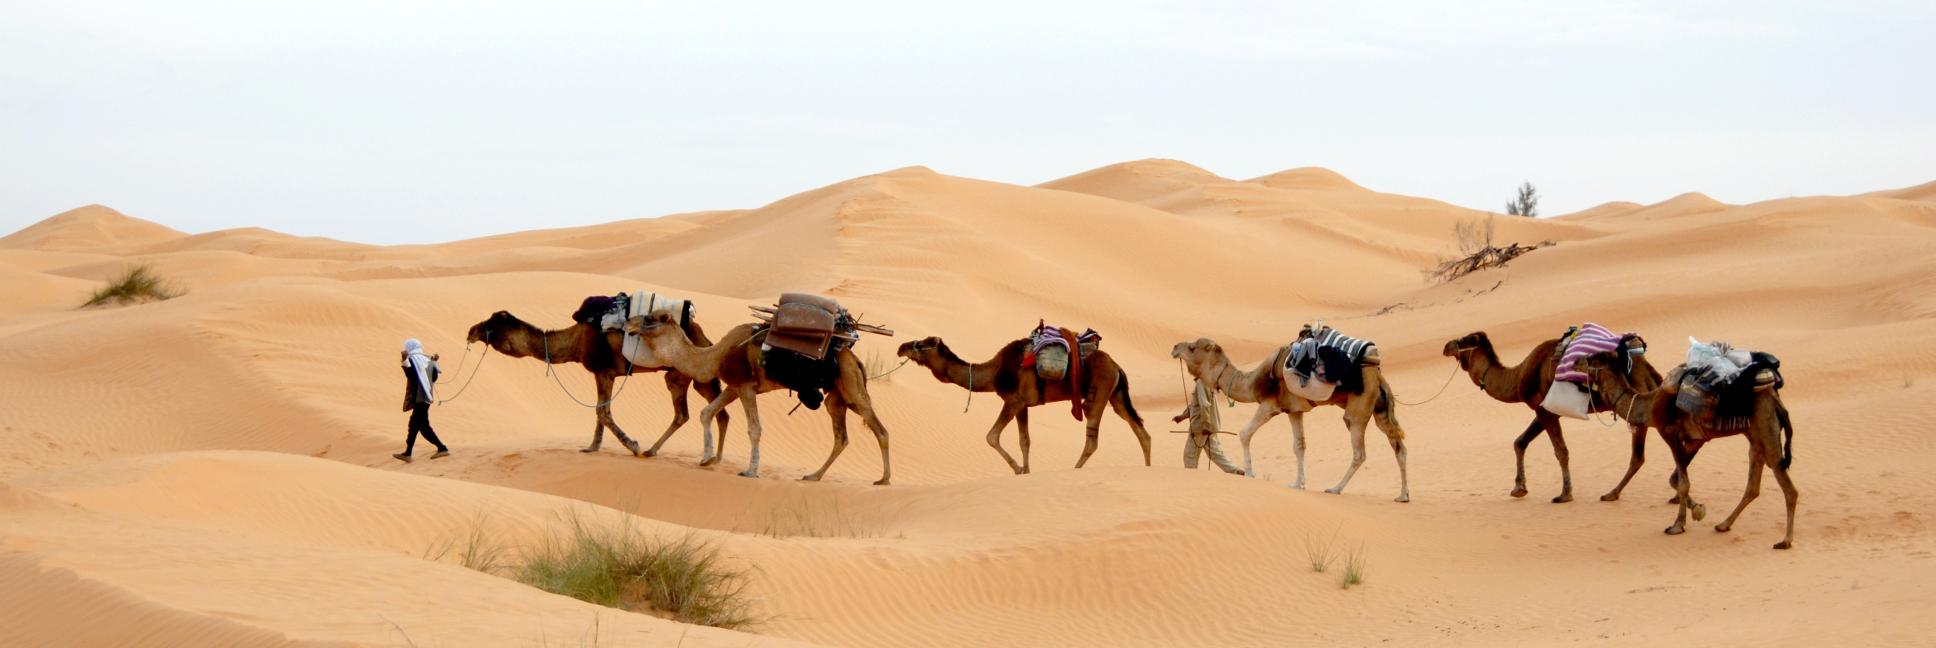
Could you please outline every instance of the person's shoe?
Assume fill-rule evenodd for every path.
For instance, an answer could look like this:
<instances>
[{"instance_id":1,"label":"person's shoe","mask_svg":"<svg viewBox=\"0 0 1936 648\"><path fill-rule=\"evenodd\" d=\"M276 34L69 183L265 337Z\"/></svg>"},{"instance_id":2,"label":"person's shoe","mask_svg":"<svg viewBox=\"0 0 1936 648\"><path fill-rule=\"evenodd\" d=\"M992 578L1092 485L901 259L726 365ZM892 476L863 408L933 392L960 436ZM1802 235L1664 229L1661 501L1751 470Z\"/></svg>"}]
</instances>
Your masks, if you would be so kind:
<instances>
[{"instance_id":1,"label":"person's shoe","mask_svg":"<svg viewBox=\"0 0 1936 648\"><path fill-rule=\"evenodd\" d=\"M394 458L406 463L409 463L413 461L412 456L408 453L397 453L392 455Z\"/></svg>"},{"instance_id":2,"label":"person's shoe","mask_svg":"<svg viewBox=\"0 0 1936 648\"><path fill-rule=\"evenodd\" d=\"M445 457L450 454L448 449L441 449L431 456L430 459L435 459Z\"/></svg>"}]
</instances>

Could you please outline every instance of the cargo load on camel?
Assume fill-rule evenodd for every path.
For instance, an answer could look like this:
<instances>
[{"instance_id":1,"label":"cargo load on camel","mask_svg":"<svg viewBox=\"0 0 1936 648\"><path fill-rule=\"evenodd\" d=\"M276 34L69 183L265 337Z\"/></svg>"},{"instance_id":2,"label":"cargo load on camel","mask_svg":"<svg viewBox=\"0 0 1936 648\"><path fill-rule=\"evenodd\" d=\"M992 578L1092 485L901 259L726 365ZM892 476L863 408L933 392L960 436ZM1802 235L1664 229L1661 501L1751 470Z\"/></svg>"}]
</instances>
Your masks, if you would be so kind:
<instances>
[{"instance_id":1,"label":"cargo load on camel","mask_svg":"<svg viewBox=\"0 0 1936 648\"><path fill-rule=\"evenodd\" d=\"M1559 360L1553 381L1541 402L1542 408L1556 415L1577 419L1586 419L1597 408L1587 388L1588 376L1577 368L1578 361L1592 355L1625 347L1628 354L1638 355L1645 352L1644 344L1634 343L1638 336L1631 332L1618 335L1595 323L1588 322L1571 328L1560 338L1557 353Z\"/></svg>"},{"instance_id":2,"label":"cargo load on camel","mask_svg":"<svg viewBox=\"0 0 1936 648\"><path fill-rule=\"evenodd\" d=\"M1771 354L1737 349L1723 341L1701 342L1691 337L1686 363L1668 376L1663 388L1674 394L1676 408L1686 416L1700 423L1702 427L1728 431L1746 428L1750 422L1757 392L1781 389L1785 384L1778 358Z\"/></svg>"},{"instance_id":3,"label":"cargo load on camel","mask_svg":"<svg viewBox=\"0 0 1936 648\"><path fill-rule=\"evenodd\" d=\"M1371 342L1347 336L1319 321L1315 326L1308 324L1302 327L1286 359L1284 367L1287 387L1296 395L1317 402L1328 401L1339 388L1350 394L1363 393L1364 387L1361 366L1380 364L1377 347Z\"/></svg>"},{"instance_id":4,"label":"cargo load on camel","mask_svg":"<svg viewBox=\"0 0 1936 648\"><path fill-rule=\"evenodd\" d=\"M1070 387L1073 416L1078 421L1084 420L1086 409L1084 402L1087 384L1083 375L1083 362L1097 350L1102 336L1091 328L1078 335L1069 329L1045 324L1045 320L1038 320L1038 324L1028 337L1029 342L1022 360L1022 369L1032 369L1039 379L1050 381L1067 381ZM1076 362L1071 361L1071 350L1075 351Z\"/></svg>"},{"instance_id":5,"label":"cargo load on camel","mask_svg":"<svg viewBox=\"0 0 1936 648\"><path fill-rule=\"evenodd\" d=\"M805 293L784 293L774 306L752 306L755 317L765 324L765 329L755 336L761 343L761 364L769 378L796 393L802 404L811 409L818 409L824 399L824 392L834 386L839 374L838 354L858 341L861 332L892 336L892 330L861 323L833 299Z\"/></svg>"},{"instance_id":6,"label":"cargo load on camel","mask_svg":"<svg viewBox=\"0 0 1936 648\"><path fill-rule=\"evenodd\" d=\"M572 317L573 321L593 326L601 331L619 331L628 318L662 313L667 314L683 329L688 327L694 314L692 301L675 299L649 291L636 291L630 294L622 293L612 296L592 296L585 298ZM663 368L664 364L655 357L648 346L635 334L627 333L621 351L624 357L637 368Z\"/></svg>"}]
</instances>

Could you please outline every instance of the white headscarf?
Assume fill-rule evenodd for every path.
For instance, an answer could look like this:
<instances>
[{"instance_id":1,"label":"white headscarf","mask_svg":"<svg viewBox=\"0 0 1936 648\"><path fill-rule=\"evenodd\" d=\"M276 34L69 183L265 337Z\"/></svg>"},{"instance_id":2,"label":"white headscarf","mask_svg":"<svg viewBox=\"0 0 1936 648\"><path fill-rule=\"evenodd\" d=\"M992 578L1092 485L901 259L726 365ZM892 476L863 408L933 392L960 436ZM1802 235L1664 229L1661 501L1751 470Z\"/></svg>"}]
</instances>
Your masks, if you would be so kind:
<instances>
[{"instance_id":1,"label":"white headscarf","mask_svg":"<svg viewBox=\"0 0 1936 648\"><path fill-rule=\"evenodd\" d=\"M413 338L405 340L403 350L406 356L403 366L413 369L424 394L434 402L434 382L430 376L430 371L436 362L423 352L423 348L419 340Z\"/></svg>"}]
</instances>

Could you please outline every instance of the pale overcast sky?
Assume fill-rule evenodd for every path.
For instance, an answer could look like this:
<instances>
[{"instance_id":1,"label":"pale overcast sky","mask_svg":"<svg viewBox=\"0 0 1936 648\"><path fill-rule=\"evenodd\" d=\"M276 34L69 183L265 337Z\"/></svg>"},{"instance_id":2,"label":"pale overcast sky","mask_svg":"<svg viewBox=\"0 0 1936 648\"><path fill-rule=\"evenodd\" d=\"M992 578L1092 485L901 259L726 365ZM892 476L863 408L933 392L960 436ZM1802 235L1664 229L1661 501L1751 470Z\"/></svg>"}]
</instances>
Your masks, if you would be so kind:
<instances>
[{"instance_id":1,"label":"pale overcast sky","mask_svg":"<svg viewBox=\"0 0 1936 648\"><path fill-rule=\"evenodd\" d=\"M422 242L698 210L750 207L846 178L919 163L952 174L1029 185L1117 161L1174 157L1238 179L1298 166L1328 166L1371 188L1497 210L1523 178L1537 183L1554 215L1615 199L1650 202L1697 190L1729 202L1895 188L1936 179L1936 2L1483 1L1418 3L1211 1L884 3L816 2L209 2L0 1L0 234L80 204L99 203L191 232L246 226L375 243Z\"/></svg>"}]
</instances>

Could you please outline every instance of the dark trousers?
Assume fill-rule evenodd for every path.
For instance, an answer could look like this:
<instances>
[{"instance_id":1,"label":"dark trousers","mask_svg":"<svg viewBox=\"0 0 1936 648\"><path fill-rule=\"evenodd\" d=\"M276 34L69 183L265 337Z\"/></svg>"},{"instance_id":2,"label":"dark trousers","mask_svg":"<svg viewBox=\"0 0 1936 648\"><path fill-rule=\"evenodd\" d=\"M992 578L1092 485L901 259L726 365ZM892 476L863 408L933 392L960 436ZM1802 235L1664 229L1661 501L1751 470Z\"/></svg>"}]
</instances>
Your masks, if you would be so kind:
<instances>
[{"instance_id":1,"label":"dark trousers","mask_svg":"<svg viewBox=\"0 0 1936 648\"><path fill-rule=\"evenodd\" d=\"M408 425L408 433L405 454L408 455L412 453L418 434L421 433L425 439L436 446L439 451L447 451L447 447L442 443L432 429L428 419L428 411L431 404L419 402L413 405Z\"/></svg>"}]
</instances>

